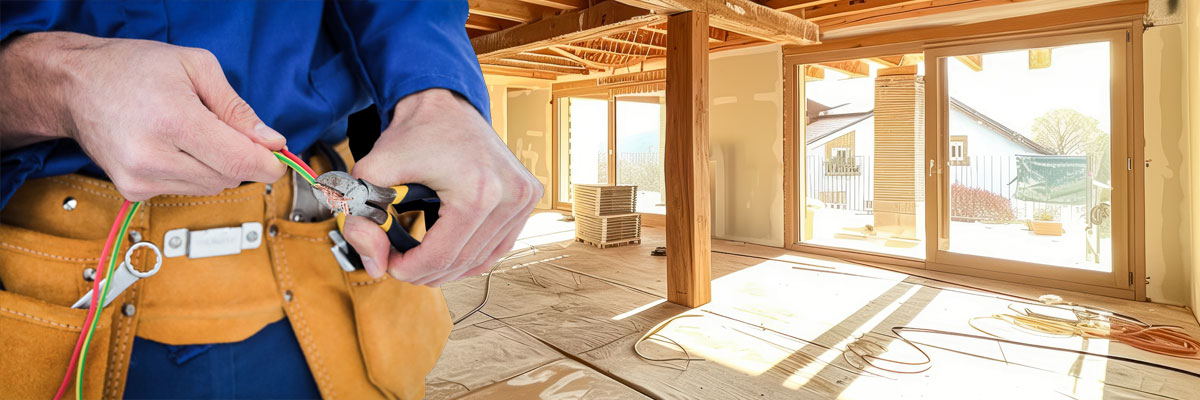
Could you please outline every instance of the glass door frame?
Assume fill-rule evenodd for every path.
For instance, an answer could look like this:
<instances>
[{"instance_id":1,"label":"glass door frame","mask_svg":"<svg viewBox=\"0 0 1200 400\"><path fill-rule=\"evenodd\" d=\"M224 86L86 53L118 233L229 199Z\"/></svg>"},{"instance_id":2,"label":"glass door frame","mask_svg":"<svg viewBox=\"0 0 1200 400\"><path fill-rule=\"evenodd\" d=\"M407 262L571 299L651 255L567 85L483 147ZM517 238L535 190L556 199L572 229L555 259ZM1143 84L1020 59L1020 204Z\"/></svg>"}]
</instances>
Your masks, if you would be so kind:
<instances>
[{"instance_id":1,"label":"glass door frame","mask_svg":"<svg viewBox=\"0 0 1200 400\"><path fill-rule=\"evenodd\" d=\"M860 263L881 264L885 267L916 274L931 273L950 273L1142 301L1146 300L1144 168L1145 156L1140 150L1144 144L1142 106L1142 16L1111 15L1091 20L1070 18L1058 27L1048 28L1034 17L982 24L977 35L969 37L944 38L934 31L926 39L916 35L907 42L870 36L843 39L826 50L792 50L786 47L783 54L785 193L784 223L785 248ZM972 260L947 257L937 251L941 234L941 184L949 175L926 173L926 260L810 244L801 242L805 179L804 163L805 151L803 118L805 114L804 65L893 54L924 53L926 62L926 164L948 159L948 149L940 147L938 131L931 128L944 117L935 107L949 102L933 97L939 94L929 75L941 76L936 58L949 54L945 49L974 45L1000 49L1004 44L1025 40L1025 48L1043 47L1059 38L1074 38L1076 34L1095 35L1117 41L1113 45L1112 68L1112 93L1121 90L1122 97L1111 102L1114 125L1119 114L1124 122L1120 140L1113 131L1112 175L1122 175L1124 193L1112 192L1124 200L1120 216L1114 211L1114 264L1123 259L1120 273L1111 273L1104 277L1085 277L1084 281L1000 272L999 265L976 268L968 267ZM1118 152L1115 145L1118 139L1124 147ZM1115 221L1116 217L1123 219L1119 226ZM1121 171L1121 164L1130 167ZM1120 229L1121 240L1115 236Z\"/></svg>"},{"instance_id":2,"label":"glass door frame","mask_svg":"<svg viewBox=\"0 0 1200 400\"><path fill-rule=\"evenodd\" d=\"M615 97L610 95L608 90L593 93L581 94L573 93L569 95L552 93L551 105L552 111L552 169L553 193L554 199L552 208L564 211L572 211L572 203L560 201L560 191L568 190L560 184L560 165L561 159L559 149L560 136L564 133L560 131L560 100L570 98L585 98L597 100L605 100L607 104L607 160L608 164L607 177L609 184L615 184L616 180L616 108ZM565 133L569 139L570 133L569 129Z\"/></svg>"},{"instance_id":3,"label":"glass door frame","mask_svg":"<svg viewBox=\"0 0 1200 400\"><path fill-rule=\"evenodd\" d=\"M1079 289L1084 284L1094 290L1126 298L1132 294L1134 260L1131 256L1131 184L1133 180L1131 132L1135 132L1127 105L1131 104L1131 32L1126 29L1106 29L1089 32L1028 37L1006 37L988 41L963 44L952 44L926 48L926 146L927 152L926 199L937 201L927 203L926 237L927 241L927 268L932 270L1011 280L1018 278L1039 285ZM1055 47L1108 41L1110 48L1110 109L1112 198L1112 264L1110 273L957 253L948 252L950 228L949 120L948 81L946 69L955 56ZM1118 168L1122 165L1130 165L1125 171Z\"/></svg>"}]
</instances>

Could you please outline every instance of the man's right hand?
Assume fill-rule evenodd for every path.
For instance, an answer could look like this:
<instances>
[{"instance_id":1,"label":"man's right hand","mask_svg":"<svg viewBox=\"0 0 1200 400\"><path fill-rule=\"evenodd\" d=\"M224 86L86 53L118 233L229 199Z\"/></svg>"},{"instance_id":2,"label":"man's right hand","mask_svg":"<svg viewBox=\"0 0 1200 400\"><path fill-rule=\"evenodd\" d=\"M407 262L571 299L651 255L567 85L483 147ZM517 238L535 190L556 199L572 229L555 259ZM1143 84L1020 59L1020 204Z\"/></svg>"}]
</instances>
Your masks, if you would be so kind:
<instances>
[{"instance_id":1,"label":"man's right hand","mask_svg":"<svg viewBox=\"0 0 1200 400\"><path fill-rule=\"evenodd\" d=\"M216 58L206 50L133 39L106 39L65 32L29 33L0 46L0 145L4 150L55 138L73 138L106 173L126 199L138 202L160 194L207 195L250 181L271 182L281 177L286 170L270 151L285 148L285 137L265 125L229 85Z\"/></svg>"}]
</instances>

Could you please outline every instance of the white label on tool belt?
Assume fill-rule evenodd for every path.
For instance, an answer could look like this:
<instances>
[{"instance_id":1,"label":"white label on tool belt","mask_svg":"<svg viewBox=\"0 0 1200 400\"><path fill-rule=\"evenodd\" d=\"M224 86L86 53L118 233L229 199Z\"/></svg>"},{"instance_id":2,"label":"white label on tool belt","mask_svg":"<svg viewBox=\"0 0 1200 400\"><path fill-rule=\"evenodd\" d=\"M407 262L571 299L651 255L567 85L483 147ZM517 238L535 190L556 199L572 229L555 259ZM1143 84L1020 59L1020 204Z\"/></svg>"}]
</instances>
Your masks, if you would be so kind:
<instances>
[{"instance_id":1,"label":"white label on tool belt","mask_svg":"<svg viewBox=\"0 0 1200 400\"><path fill-rule=\"evenodd\" d=\"M174 257L186 255L190 258L202 258L238 254L243 250L258 248L262 242L262 224L257 222L248 222L239 227L218 228L199 231L190 231L186 229L177 229L168 231L164 237L164 257Z\"/></svg>"}]
</instances>

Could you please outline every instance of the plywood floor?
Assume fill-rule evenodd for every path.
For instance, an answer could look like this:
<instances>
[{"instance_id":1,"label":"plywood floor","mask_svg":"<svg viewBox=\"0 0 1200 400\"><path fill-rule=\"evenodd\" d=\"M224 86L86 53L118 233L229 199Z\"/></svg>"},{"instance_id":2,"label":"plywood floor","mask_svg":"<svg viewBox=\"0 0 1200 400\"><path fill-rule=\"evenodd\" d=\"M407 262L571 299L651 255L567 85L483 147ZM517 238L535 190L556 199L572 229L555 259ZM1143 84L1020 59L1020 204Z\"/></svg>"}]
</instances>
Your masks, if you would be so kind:
<instances>
[{"instance_id":1,"label":"plywood floor","mask_svg":"<svg viewBox=\"0 0 1200 400\"><path fill-rule=\"evenodd\" d=\"M1188 311L1177 307L1134 302L950 275L921 273L930 279L775 248L713 240L713 302L694 310L665 302L665 258L649 256L650 249L664 244L664 230L646 227L642 244L601 250L572 241L572 226L551 212L533 215L517 246L538 249L507 261L492 276L491 296L484 309L456 326L438 364L427 378L428 398L669 398L688 399L811 398L815 399L998 398L1011 399L1200 398L1200 379L1176 372L1094 357L932 334L906 333L932 360L928 371L905 375L868 367L865 373L842 356L842 348L877 344L887 349L881 356L904 361L920 361L920 354L894 337L893 326L909 326L981 334L967 323L971 318L1006 312L1015 301L996 294L949 283L942 280L1029 297L1053 292L1071 301L1129 314L1149 323L1180 325L1199 338L1200 327ZM1200 361L1159 356L1104 340L1041 337L979 320L977 325L1017 340L1146 360L1200 372ZM487 278L475 277L445 285L444 292L453 314L462 315L480 302ZM693 358L698 360L647 361L637 357L632 346L645 332L668 320L658 335L638 347L652 358Z\"/></svg>"}]
</instances>

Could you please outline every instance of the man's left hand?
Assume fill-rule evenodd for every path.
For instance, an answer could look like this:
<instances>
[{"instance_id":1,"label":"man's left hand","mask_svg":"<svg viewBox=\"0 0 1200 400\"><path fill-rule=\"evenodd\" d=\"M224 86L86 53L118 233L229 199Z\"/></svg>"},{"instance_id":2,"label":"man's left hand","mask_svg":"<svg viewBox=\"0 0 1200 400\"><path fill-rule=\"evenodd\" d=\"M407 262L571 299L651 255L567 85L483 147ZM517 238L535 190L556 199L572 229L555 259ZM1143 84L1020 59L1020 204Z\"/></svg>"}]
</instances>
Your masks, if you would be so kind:
<instances>
[{"instance_id":1,"label":"man's left hand","mask_svg":"<svg viewBox=\"0 0 1200 400\"><path fill-rule=\"evenodd\" d=\"M430 229L419 246L405 253L391 250L387 235L367 218L348 216L343 230L346 238L362 257L364 266L371 277L380 277L385 272L400 280L423 285L435 286L467 276L481 274L512 247L526 220L543 193L543 187L514 156L476 109L468 102L446 90L431 89L405 97L396 106L391 124L381 135L370 153L356 163L351 174L380 186L414 183L424 184L437 192L442 202L437 223Z\"/></svg>"}]
</instances>

